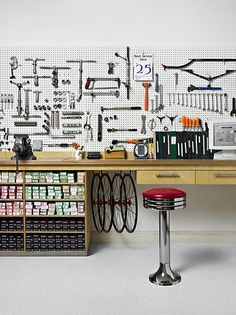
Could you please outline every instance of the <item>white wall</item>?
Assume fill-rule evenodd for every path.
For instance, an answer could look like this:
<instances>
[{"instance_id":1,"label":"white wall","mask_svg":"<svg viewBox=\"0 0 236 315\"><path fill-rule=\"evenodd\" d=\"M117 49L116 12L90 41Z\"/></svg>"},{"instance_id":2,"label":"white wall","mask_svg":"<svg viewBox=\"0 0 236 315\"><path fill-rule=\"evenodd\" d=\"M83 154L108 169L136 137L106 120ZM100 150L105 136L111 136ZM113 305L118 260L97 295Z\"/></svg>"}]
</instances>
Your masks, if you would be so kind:
<instances>
[{"instance_id":1,"label":"white wall","mask_svg":"<svg viewBox=\"0 0 236 315\"><path fill-rule=\"evenodd\" d=\"M128 46L157 47L167 46L174 47L236 47L235 22L236 3L234 0L183 0L173 1L167 0L163 1L153 0L92 0L88 1L74 0L21 0L1 1L0 12L0 38L2 47L86 47L90 46L95 47ZM229 186L209 187L205 186L184 186L188 194L188 209L173 213L172 228L178 231L182 230L197 231L236 231L235 187ZM157 215L141 208L139 221L138 230L157 230ZM139 186L138 190L140 194L148 186Z\"/></svg>"},{"instance_id":2,"label":"white wall","mask_svg":"<svg viewBox=\"0 0 236 315\"><path fill-rule=\"evenodd\" d=\"M0 15L1 46L76 46L120 46L124 45L149 46L177 46L181 47L196 46L235 46L236 41L235 32L235 16L236 2L232 0L171 0L91 0L87 1L75 0L13 0L9 1L1 0Z\"/></svg>"}]
</instances>

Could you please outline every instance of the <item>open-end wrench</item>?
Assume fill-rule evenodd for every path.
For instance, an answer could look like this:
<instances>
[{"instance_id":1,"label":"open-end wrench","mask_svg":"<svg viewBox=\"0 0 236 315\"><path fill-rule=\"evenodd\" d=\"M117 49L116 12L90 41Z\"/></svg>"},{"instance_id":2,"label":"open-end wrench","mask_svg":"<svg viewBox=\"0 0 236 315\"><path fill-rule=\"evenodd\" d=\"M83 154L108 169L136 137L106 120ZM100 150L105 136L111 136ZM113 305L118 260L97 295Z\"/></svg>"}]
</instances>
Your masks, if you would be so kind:
<instances>
[{"instance_id":1,"label":"open-end wrench","mask_svg":"<svg viewBox=\"0 0 236 315\"><path fill-rule=\"evenodd\" d=\"M175 102L175 98L176 94L174 93L172 93L173 104L177 103Z\"/></svg>"},{"instance_id":2,"label":"open-end wrench","mask_svg":"<svg viewBox=\"0 0 236 315\"><path fill-rule=\"evenodd\" d=\"M210 95L211 94L207 93L207 111L211 111L210 106Z\"/></svg>"},{"instance_id":3,"label":"open-end wrench","mask_svg":"<svg viewBox=\"0 0 236 315\"><path fill-rule=\"evenodd\" d=\"M86 116L86 121L83 127L86 131L86 135L85 142L89 142L87 141L91 140L90 137L91 121L91 112L87 111Z\"/></svg>"},{"instance_id":4,"label":"open-end wrench","mask_svg":"<svg viewBox=\"0 0 236 315\"><path fill-rule=\"evenodd\" d=\"M185 104L184 99L184 93L180 94L182 95L182 106L186 105Z\"/></svg>"},{"instance_id":5,"label":"open-end wrench","mask_svg":"<svg viewBox=\"0 0 236 315\"><path fill-rule=\"evenodd\" d=\"M214 112L215 111L214 104L214 94L211 94L212 103L212 107L211 111Z\"/></svg>"},{"instance_id":6,"label":"open-end wrench","mask_svg":"<svg viewBox=\"0 0 236 315\"><path fill-rule=\"evenodd\" d=\"M223 93L219 94L220 102L220 114L223 114L223 94L221 94Z\"/></svg>"},{"instance_id":7,"label":"open-end wrench","mask_svg":"<svg viewBox=\"0 0 236 315\"><path fill-rule=\"evenodd\" d=\"M197 108L202 109L202 103L201 94L198 94L198 97L199 107Z\"/></svg>"},{"instance_id":8,"label":"open-end wrench","mask_svg":"<svg viewBox=\"0 0 236 315\"><path fill-rule=\"evenodd\" d=\"M228 111L228 95L226 92L224 95L225 100L224 109L227 113Z\"/></svg>"},{"instance_id":9,"label":"open-end wrench","mask_svg":"<svg viewBox=\"0 0 236 315\"><path fill-rule=\"evenodd\" d=\"M141 115L142 124L141 133L142 134L146 134L147 130L146 132L146 115Z\"/></svg>"},{"instance_id":10,"label":"open-end wrench","mask_svg":"<svg viewBox=\"0 0 236 315\"><path fill-rule=\"evenodd\" d=\"M194 94L194 108L197 108L197 94Z\"/></svg>"},{"instance_id":11,"label":"open-end wrench","mask_svg":"<svg viewBox=\"0 0 236 315\"><path fill-rule=\"evenodd\" d=\"M180 93L177 93L177 105L180 105Z\"/></svg>"},{"instance_id":12,"label":"open-end wrench","mask_svg":"<svg viewBox=\"0 0 236 315\"><path fill-rule=\"evenodd\" d=\"M215 112L219 113L220 112L219 109L219 95L217 94L215 94L216 105L216 109Z\"/></svg>"},{"instance_id":13,"label":"open-end wrench","mask_svg":"<svg viewBox=\"0 0 236 315\"><path fill-rule=\"evenodd\" d=\"M206 94L203 94L203 111L206 111Z\"/></svg>"},{"instance_id":14,"label":"open-end wrench","mask_svg":"<svg viewBox=\"0 0 236 315\"><path fill-rule=\"evenodd\" d=\"M169 106L171 106L171 93L168 93L168 98Z\"/></svg>"},{"instance_id":15,"label":"open-end wrench","mask_svg":"<svg viewBox=\"0 0 236 315\"><path fill-rule=\"evenodd\" d=\"M151 104L151 108L150 112L153 113L155 112L154 105L154 100L150 100Z\"/></svg>"},{"instance_id":16,"label":"open-end wrench","mask_svg":"<svg viewBox=\"0 0 236 315\"><path fill-rule=\"evenodd\" d=\"M190 106L192 109L193 105L193 94L190 94Z\"/></svg>"},{"instance_id":17,"label":"open-end wrench","mask_svg":"<svg viewBox=\"0 0 236 315\"><path fill-rule=\"evenodd\" d=\"M186 93L185 95L186 97L186 107L190 106L189 105L189 97L188 99L189 94Z\"/></svg>"}]
</instances>

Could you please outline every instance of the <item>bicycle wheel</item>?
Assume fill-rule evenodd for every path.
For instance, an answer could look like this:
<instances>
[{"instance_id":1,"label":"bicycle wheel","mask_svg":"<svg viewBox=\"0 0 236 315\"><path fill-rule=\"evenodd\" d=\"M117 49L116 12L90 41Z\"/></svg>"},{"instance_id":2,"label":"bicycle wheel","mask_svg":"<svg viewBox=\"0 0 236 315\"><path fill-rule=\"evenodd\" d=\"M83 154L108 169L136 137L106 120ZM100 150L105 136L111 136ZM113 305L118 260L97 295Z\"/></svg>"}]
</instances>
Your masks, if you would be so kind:
<instances>
[{"instance_id":1,"label":"bicycle wheel","mask_svg":"<svg viewBox=\"0 0 236 315\"><path fill-rule=\"evenodd\" d=\"M104 211L105 209L104 216L104 224L103 229L105 232L109 232L111 230L113 217L113 202L112 185L110 177L107 173L103 173L100 178L101 184L101 188L103 195L102 201L103 199L104 201Z\"/></svg>"},{"instance_id":2,"label":"bicycle wheel","mask_svg":"<svg viewBox=\"0 0 236 315\"><path fill-rule=\"evenodd\" d=\"M99 174L94 174L91 185L91 204L92 214L94 225L96 229L98 232L102 232L104 227L105 219L105 206L103 190L104 190L101 183L101 179Z\"/></svg>"},{"instance_id":3,"label":"bicycle wheel","mask_svg":"<svg viewBox=\"0 0 236 315\"><path fill-rule=\"evenodd\" d=\"M122 174L115 174L112 180L112 184L113 204L113 225L116 231L119 233L123 232L125 225L127 211L126 202L126 193L125 188L124 181L121 175Z\"/></svg>"},{"instance_id":4,"label":"bicycle wheel","mask_svg":"<svg viewBox=\"0 0 236 315\"><path fill-rule=\"evenodd\" d=\"M125 223L125 227L128 233L133 233L135 229L137 224L138 214L138 202L137 197L135 184L133 178L130 173L125 173L123 176L126 192L126 196L127 214Z\"/></svg>"}]
</instances>

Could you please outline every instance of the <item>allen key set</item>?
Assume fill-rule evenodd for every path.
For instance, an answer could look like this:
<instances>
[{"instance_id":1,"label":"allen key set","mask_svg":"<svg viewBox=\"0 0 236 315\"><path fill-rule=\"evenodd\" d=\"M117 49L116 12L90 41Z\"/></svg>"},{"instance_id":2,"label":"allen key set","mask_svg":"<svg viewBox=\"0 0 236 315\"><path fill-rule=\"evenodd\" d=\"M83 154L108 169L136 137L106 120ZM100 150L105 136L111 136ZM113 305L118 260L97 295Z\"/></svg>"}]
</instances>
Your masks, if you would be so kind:
<instances>
[{"instance_id":1,"label":"allen key set","mask_svg":"<svg viewBox=\"0 0 236 315\"><path fill-rule=\"evenodd\" d=\"M236 48L213 49L175 48L134 48L127 46L119 49L115 48L70 48L52 49L48 48L16 49L0 49L0 56L1 63L0 72L0 121L2 130L11 130L6 139L1 135L0 142L4 144L0 148L11 151L14 138L14 134L29 134L33 141L40 139L45 144L53 140L52 146L44 146L45 150L51 149L71 151L70 146L61 146L67 139L71 139L83 146L85 151L100 151L112 144L115 136L115 142L123 144L127 150L132 151L135 143L152 139L155 132L167 132L182 131L186 129L181 122L181 117L197 117L202 123L202 127L209 121L215 119L235 119L236 115L235 93L236 89Z\"/></svg>"}]
</instances>

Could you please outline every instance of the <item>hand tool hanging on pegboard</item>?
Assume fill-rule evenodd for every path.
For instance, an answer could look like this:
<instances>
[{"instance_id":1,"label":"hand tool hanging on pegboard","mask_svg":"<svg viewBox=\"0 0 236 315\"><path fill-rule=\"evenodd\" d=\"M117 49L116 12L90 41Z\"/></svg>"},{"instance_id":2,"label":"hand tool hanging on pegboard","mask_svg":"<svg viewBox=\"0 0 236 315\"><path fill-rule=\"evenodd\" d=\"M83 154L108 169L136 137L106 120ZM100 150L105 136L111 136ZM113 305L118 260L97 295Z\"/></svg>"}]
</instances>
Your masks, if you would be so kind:
<instances>
[{"instance_id":1,"label":"hand tool hanging on pegboard","mask_svg":"<svg viewBox=\"0 0 236 315\"><path fill-rule=\"evenodd\" d=\"M83 92L83 95L86 96L91 96L92 98L92 103L94 99L97 96L115 96L117 99L120 95L120 94L119 90L117 90L115 91L99 92L93 92L95 91L87 92Z\"/></svg>"},{"instance_id":2,"label":"hand tool hanging on pegboard","mask_svg":"<svg viewBox=\"0 0 236 315\"><path fill-rule=\"evenodd\" d=\"M137 106L125 107L116 107L106 108L102 106L101 109L102 112L112 110L114 111L119 110L119 111L126 110L134 111L137 110L141 110L142 108Z\"/></svg>"},{"instance_id":3,"label":"hand tool hanging on pegboard","mask_svg":"<svg viewBox=\"0 0 236 315\"><path fill-rule=\"evenodd\" d=\"M22 78L29 79L34 79L34 84L35 86L39 86L39 79L51 79L51 76L46 76L44 75L40 76L36 74L32 75L34 76L26 75L22 76Z\"/></svg>"},{"instance_id":4,"label":"hand tool hanging on pegboard","mask_svg":"<svg viewBox=\"0 0 236 315\"><path fill-rule=\"evenodd\" d=\"M69 70L72 68L68 67L64 67L66 66L61 67L55 66L40 66L40 69L46 69L53 70L52 73L52 85L56 88L58 88L59 84L58 74L58 70Z\"/></svg>"},{"instance_id":5,"label":"hand tool hanging on pegboard","mask_svg":"<svg viewBox=\"0 0 236 315\"><path fill-rule=\"evenodd\" d=\"M185 64L178 66L169 66L162 64L164 70L173 69L182 69L187 67L193 64L193 63L202 62L221 62L225 63L230 62L236 62L236 59L230 58L197 58L193 59L189 59L191 60Z\"/></svg>"},{"instance_id":6,"label":"hand tool hanging on pegboard","mask_svg":"<svg viewBox=\"0 0 236 315\"><path fill-rule=\"evenodd\" d=\"M45 59L43 58L25 58L25 61L32 61L33 70L33 74L35 74L36 76L37 72L37 65L38 61L45 61Z\"/></svg>"},{"instance_id":7,"label":"hand tool hanging on pegboard","mask_svg":"<svg viewBox=\"0 0 236 315\"><path fill-rule=\"evenodd\" d=\"M130 78L130 69L131 65L130 60L130 49L127 45L126 52L126 58L121 56L121 55L116 52L115 55L115 56L120 58L126 61L126 81L121 83L126 87L127 93L127 98L129 101L130 97L130 91L131 87Z\"/></svg>"},{"instance_id":8,"label":"hand tool hanging on pegboard","mask_svg":"<svg viewBox=\"0 0 236 315\"><path fill-rule=\"evenodd\" d=\"M85 84L85 89L87 90L104 89L119 89L120 87L120 78L96 78L88 77ZM111 82L115 82L118 84L115 86L98 86L94 86L96 85L94 84L100 82L106 82L104 83Z\"/></svg>"},{"instance_id":9,"label":"hand tool hanging on pegboard","mask_svg":"<svg viewBox=\"0 0 236 315\"><path fill-rule=\"evenodd\" d=\"M151 86L151 83L147 82L146 82L142 84L145 90L144 97L144 110L147 111L148 111L149 99L149 95L148 91Z\"/></svg>"},{"instance_id":10,"label":"hand tool hanging on pegboard","mask_svg":"<svg viewBox=\"0 0 236 315\"><path fill-rule=\"evenodd\" d=\"M16 85L18 89L18 93L17 108L18 117L22 117L21 116L23 109L21 105L22 105L22 100L21 91L24 85L26 85L30 83L29 81L26 81L22 83L18 83L11 81L10 82L10 83Z\"/></svg>"},{"instance_id":11,"label":"hand tool hanging on pegboard","mask_svg":"<svg viewBox=\"0 0 236 315\"><path fill-rule=\"evenodd\" d=\"M98 132L97 139L100 143L102 140L102 122L103 118L101 114L98 114Z\"/></svg>"},{"instance_id":12,"label":"hand tool hanging on pegboard","mask_svg":"<svg viewBox=\"0 0 236 315\"><path fill-rule=\"evenodd\" d=\"M11 69L11 74L10 79L14 79L16 78L14 74L14 69L15 71L18 67L19 66L17 57L13 56L10 58L10 62L9 62Z\"/></svg>"},{"instance_id":13,"label":"hand tool hanging on pegboard","mask_svg":"<svg viewBox=\"0 0 236 315\"><path fill-rule=\"evenodd\" d=\"M148 143L152 143L153 142L153 138L141 138L143 139L138 139L122 140L112 140L112 145L115 145L121 143L132 144L136 144L140 142Z\"/></svg>"},{"instance_id":14,"label":"hand tool hanging on pegboard","mask_svg":"<svg viewBox=\"0 0 236 315\"><path fill-rule=\"evenodd\" d=\"M94 60L66 60L67 63L79 63L79 94L77 98L77 102L80 102L82 98L83 92L83 79L82 81L83 73L83 64L86 63L96 63L96 61Z\"/></svg>"}]
</instances>

